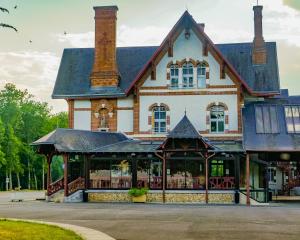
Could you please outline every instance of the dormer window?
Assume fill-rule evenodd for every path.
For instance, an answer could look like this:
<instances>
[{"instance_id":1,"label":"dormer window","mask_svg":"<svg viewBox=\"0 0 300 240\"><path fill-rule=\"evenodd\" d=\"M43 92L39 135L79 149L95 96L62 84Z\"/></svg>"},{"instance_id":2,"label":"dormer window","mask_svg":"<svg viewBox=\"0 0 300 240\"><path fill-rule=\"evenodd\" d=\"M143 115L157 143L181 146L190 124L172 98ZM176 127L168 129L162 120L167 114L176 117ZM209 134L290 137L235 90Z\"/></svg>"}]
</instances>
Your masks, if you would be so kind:
<instances>
[{"instance_id":1,"label":"dormer window","mask_svg":"<svg viewBox=\"0 0 300 240\"><path fill-rule=\"evenodd\" d=\"M190 62L186 63L184 63L183 66L183 83L182 87L185 88L192 88L193 86L193 64Z\"/></svg>"},{"instance_id":2,"label":"dormer window","mask_svg":"<svg viewBox=\"0 0 300 240\"><path fill-rule=\"evenodd\" d=\"M171 87L174 88L178 88L179 86L179 72L178 65L174 64L175 65L171 65L170 69L170 73Z\"/></svg>"},{"instance_id":3,"label":"dormer window","mask_svg":"<svg viewBox=\"0 0 300 240\"><path fill-rule=\"evenodd\" d=\"M198 88L205 88L206 86L206 65L202 63L197 66L197 84Z\"/></svg>"}]
</instances>

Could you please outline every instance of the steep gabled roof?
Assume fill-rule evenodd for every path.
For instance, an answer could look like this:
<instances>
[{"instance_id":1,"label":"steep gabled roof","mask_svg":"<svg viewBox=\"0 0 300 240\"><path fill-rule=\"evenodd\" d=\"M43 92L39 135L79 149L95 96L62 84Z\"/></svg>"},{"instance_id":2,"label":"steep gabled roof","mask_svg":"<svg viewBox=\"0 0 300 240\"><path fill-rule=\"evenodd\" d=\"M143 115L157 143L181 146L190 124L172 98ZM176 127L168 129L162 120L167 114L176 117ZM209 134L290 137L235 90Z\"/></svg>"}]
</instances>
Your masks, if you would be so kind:
<instances>
[{"instance_id":1,"label":"steep gabled roof","mask_svg":"<svg viewBox=\"0 0 300 240\"><path fill-rule=\"evenodd\" d=\"M266 43L267 53L267 64L263 65L252 65L252 43L214 44L205 33L202 27L198 25L189 13L185 12L159 47L155 46L143 47L125 47L117 48L117 63L120 76L120 83L118 87L105 87L94 89L90 88L90 74L93 66L94 56L94 49L90 48L82 49L65 49L62 58L52 97L61 99L68 98L74 98L125 97L130 93L133 88L147 72L151 67L152 63L167 47L171 38L174 42L173 36L178 28L187 23L191 25L198 35L203 41L207 42L209 51L224 62L234 79L238 80L238 85L242 86L251 94L261 96L265 96L279 94L280 90L276 46L275 42Z\"/></svg>"}]
</instances>

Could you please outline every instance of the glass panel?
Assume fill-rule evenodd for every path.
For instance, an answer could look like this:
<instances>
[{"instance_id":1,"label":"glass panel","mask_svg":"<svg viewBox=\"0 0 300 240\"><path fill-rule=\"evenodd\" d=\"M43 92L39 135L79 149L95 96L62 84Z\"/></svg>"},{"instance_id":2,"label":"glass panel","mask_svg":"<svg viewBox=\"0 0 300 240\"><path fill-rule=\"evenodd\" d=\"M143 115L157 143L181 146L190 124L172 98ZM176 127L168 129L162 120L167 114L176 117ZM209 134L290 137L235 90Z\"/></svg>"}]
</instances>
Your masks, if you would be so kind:
<instances>
[{"instance_id":1,"label":"glass panel","mask_svg":"<svg viewBox=\"0 0 300 240\"><path fill-rule=\"evenodd\" d=\"M256 106L255 109L256 125L256 132L259 133L264 133L263 120L262 108L260 106Z\"/></svg>"},{"instance_id":2,"label":"glass panel","mask_svg":"<svg viewBox=\"0 0 300 240\"><path fill-rule=\"evenodd\" d=\"M204 189L205 187L205 180L204 163L199 161L191 160L186 160L186 188L189 189Z\"/></svg>"},{"instance_id":3,"label":"glass panel","mask_svg":"<svg viewBox=\"0 0 300 240\"><path fill-rule=\"evenodd\" d=\"M270 112L271 126L271 132L274 133L279 133L279 128L278 124L277 111L275 106L271 106L270 108Z\"/></svg>"},{"instance_id":4,"label":"glass panel","mask_svg":"<svg viewBox=\"0 0 300 240\"><path fill-rule=\"evenodd\" d=\"M149 168L150 160L138 160L137 163L137 187L142 188L142 187L147 188L149 188Z\"/></svg>"},{"instance_id":5,"label":"glass panel","mask_svg":"<svg viewBox=\"0 0 300 240\"><path fill-rule=\"evenodd\" d=\"M222 122L218 122L218 132L224 132L224 121L220 121Z\"/></svg>"},{"instance_id":6,"label":"glass panel","mask_svg":"<svg viewBox=\"0 0 300 240\"><path fill-rule=\"evenodd\" d=\"M132 178L131 173L131 163L127 160L112 160L111 173L111 188L116 188L120 189L124 188L127 189L131 187Z\"/></svg>"},{"instance_id":7,"label":"glass panel","mask_svg":"<svg viewBox=\"0 0 300 240\"><path fill-rule=\"evenodd\" d=\"M264 133L271 133L271 122L270 117L269 106L263 106L263 121L264 129Z\"/></svg>"},{"instance_id":8,"label":"glass panel","mask_svg":"<svg viewBox=\"0 0 300 240\"><path fill-rule=\"evenodd\" d=\"M299 112L299 108L295 106L294 108L293 106L293 116L294 122L295 132L300 132L300 119Z\"/></svg>"},{"instance_id":9,"label":"glass panel","mask_svg":"<svg viewBox=\"0 0 300 240\"><path fill-rule=\"evenodd\" d=\"M90 188L97 188L101 189L110 188L110 160L104 160L96 159L91 161L90 174Z\"/></svg>"},{"instance_id":10,"label":"glass panel","mask_svg":"<svg viewBox=\"0 0 300 240\"><path fill-rule=\"evenodd\" d=\"M211 121L211 132L217 132L217 122L213 121Z\"/></svg>"},{"instance_id":11,"label":"glass panel","mask_svg":"<svg viewBox=\"0 0 300 240\"><path fill-rule=\"evenodd\" d=\"M162 187L162 161L160 160L153 160L151 161L150 170L150 188L153 189L161 189Z\"/></svg>"},{"instance_id":12,"label":"glass panel","mask_svg":"<svg viewBox=\"0 0 300 240\"><path fill-rule=\"evenodd\" d=\"M184 189L185 187L185 165L184 160L176 160L172 159L167 161L167 188L170 189Z\"/></svg>"},{"instance_id":13,"label":"glass panel","mask_svg":"<svg viewBox=\"0 0 300 240\"><path fill-rule=\"evenodd\" d=\"M292 115L293 117L292 112L292 108L290 107L285 107L286 122L287 126L287 131L291 133L295 132L294 131L293 119Z\"/></svg>"}]
</instances>

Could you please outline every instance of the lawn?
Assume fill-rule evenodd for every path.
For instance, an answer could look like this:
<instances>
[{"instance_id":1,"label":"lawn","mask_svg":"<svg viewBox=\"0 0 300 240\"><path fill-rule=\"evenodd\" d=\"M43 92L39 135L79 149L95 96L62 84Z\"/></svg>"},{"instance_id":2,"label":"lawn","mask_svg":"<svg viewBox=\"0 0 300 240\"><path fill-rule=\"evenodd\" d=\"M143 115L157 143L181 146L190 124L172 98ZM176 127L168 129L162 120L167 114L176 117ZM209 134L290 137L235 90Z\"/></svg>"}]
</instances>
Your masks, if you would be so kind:
<instances>
[{"instance_id":1,"label":"lawn","mask_svg":"<svg viewBox=\"0 0 300 240\"><path fill-rule=\"evenodd\" d=\"M18 221L12 221L3 219L5 220L0 220L0 240L49 240L78 240L83 240L83 239L71 231L60 228L55 226L33 223Z\"/></svg>"}]
</instances>

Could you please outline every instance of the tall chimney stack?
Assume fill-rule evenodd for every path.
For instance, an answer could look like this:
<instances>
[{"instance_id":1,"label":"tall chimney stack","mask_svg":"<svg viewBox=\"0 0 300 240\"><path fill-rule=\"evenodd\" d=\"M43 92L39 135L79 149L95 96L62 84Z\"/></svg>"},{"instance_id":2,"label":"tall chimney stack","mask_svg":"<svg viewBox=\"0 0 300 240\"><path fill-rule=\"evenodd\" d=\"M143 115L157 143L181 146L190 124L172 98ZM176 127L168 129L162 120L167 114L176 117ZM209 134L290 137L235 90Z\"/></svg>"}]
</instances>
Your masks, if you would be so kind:
<instances>
[{"instance_id":1,"label":"tall chimney stack","mask_svg":"<svg viewBox=\"0 0 300 240\"><path fill-rule=\"evenodd\" d=\"M267 58L267 54L265 42L263 37L262 18L263 18L262 14L263 6L258 5L253 7L254 15L254 29L255 35L253 43L252 61L254 65L266 64Z\"/></svg>"},{"instance_id":2,"label":"tall chimney stack","mask_svg":"<svg viewBox=\"0 0 300 240\"><path fill-rule=\"evenodd\" d=\"M90 74L91 87L118 86L118 73L116 59L116 30L117 16L118 6L104 6L102 7L94 7L95 13L95 53L93 69L91 75Z\"/></svg>"}]
</instances>

